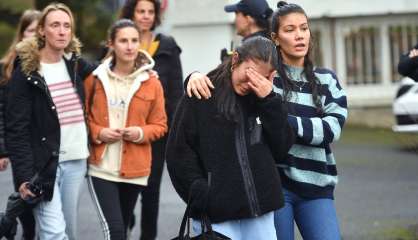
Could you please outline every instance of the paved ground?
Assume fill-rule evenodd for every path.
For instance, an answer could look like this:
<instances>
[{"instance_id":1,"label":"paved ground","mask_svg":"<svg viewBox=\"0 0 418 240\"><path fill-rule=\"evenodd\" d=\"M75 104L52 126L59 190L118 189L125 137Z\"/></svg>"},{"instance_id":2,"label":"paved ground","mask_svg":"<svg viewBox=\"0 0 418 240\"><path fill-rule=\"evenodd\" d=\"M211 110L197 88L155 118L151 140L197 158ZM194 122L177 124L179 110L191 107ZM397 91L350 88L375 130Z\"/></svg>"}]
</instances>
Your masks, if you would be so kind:
<instances>
[{"instance_id":1,"label":"paved ground","mask_svg":"<svg viewBox=\"0 0 418 240\"><path fill-rule=\"evenodd\" d=\"M383 143L376 143L360 136L358 140L347 140L339 143L334 147L340 176L340 183L336 191L336 200L337 210L340 220L341 229L344 240L376 239L411 240L418 239L413 232L418 230L418 153L413 151L403 151L394 145ZM176 235L184 209L184 205L173 190L168 176L164 174L162 189L159 239L164 240L170 239ZM80 240L102 239L102 234L100 230L97 216L86 187L81 200L79 222ZM0 206L5 206L5 200L12 189L10 171L0 174ZM133 239L138 239L139 233L138 225L133 232ZM139 213L139 207L135 212Z\"/></svg>"}]
</instances>

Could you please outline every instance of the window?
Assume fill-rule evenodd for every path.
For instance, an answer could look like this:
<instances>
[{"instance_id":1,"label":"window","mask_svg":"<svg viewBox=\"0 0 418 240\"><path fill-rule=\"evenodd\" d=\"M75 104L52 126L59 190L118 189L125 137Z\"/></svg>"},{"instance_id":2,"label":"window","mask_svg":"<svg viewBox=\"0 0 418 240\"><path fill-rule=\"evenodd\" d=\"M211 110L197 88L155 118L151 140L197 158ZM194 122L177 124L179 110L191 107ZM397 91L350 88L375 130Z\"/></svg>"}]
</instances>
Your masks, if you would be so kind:
<instances>
[{"instance_id":1,"label":"window","mask_svg":"<svg viewBox=\"0 0 418 240\"><path fill-rule=\"evenodd\" d=\"M378 84L382 82L382 75L380 59L381 49L381 41L378 27L361 27L359 28L352 29L344 36L345 48L347 83L348 85L371 84Z\"/></svg>"},{"instance_id":2,"label":"window","mask_svg":"<svg viewBox=\"0 0 418 240\"><path fill-rule=\"evenodd\" d=\"M323 58L321 46L321 34L320 30L315 30L317 31L312 31L312 39L314 46L313 44L312 58L314 65L319 67L323 67Z\"/></svg>"},{"instance_id":3,"label":"window","mask_svg":"<svg viewBox=\"0 0 418 240\"><path fill-rule=\"evenodd\" d=\"M398 82L402 77L397 70L397 66L401 55L407 53L409 49L410 49L416 45L418 41L418 26L414 25L400 25L396 26L389 26L389 30L391 65L391 76L392 82Z\"/></svg>"}]
</instances>

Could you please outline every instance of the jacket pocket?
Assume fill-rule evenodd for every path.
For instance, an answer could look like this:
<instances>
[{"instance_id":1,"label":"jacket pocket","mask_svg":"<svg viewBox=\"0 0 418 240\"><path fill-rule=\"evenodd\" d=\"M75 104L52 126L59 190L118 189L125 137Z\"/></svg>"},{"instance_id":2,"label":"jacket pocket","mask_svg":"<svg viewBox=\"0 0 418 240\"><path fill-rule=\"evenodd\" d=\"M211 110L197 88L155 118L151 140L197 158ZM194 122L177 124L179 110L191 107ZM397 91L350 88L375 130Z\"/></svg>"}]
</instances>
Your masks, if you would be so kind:
<instances>
[{"instance_id":1,"label":"jacket pocket","mask_svg":"<svg viewBox=\"0 0 418 240\"><path fill-rule=\"evenodd\" d=\"M147 119L155 100L155 95L154 93L144 92L140 92L136 94L135 94L131 101L130 106L130 110L129 112L133 111L132 113L137 116L144 120Z\"/></svg>"},{"instance_id":2,"label":"jacket pocket","mask_svg":"<svg viewBox=\"0 0 418 240\"><path fill-rule=\"evenodd\" d=\"M137 92L134 96L134 98L141 99L139 100L146 101L153 101L155 98L155 93L147 91L141 91Z\"/></svg>"},{"instance_id":3,"label":"jacket pocket","mask_svg":"<svg viewBox=\"0 0 418 240\"><path fill-rule=\"evenodd\" d=\"M256 118L251 117L249 120L250 141L250 145L253 145L263 143L263 132L262 125L258 117Z\"/></svg>"}]
</instances>

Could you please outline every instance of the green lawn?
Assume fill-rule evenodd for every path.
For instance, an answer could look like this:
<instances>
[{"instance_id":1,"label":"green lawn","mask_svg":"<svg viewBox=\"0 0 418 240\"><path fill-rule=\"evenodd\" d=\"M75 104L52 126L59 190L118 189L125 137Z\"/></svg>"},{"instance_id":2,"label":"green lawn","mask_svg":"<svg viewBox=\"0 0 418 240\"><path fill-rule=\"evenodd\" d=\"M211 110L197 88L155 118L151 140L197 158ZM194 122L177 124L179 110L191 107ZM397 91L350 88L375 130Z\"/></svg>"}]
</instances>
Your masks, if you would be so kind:
<instances>
[{"instance_id":1,"label":"green lawn","mask_svg":"<svg viewBox=\"0 0 418 240\"><path fill-rule=\"evenodd\" d=\"M397 145L402 148L407 148L418 149L418 133L414 134L396 133L389 129L377 128L371 128L355 126L345 126L340 140L341 143L350 144L361 144L365 143L373 145Z\"/></svg>"}]
</instances>

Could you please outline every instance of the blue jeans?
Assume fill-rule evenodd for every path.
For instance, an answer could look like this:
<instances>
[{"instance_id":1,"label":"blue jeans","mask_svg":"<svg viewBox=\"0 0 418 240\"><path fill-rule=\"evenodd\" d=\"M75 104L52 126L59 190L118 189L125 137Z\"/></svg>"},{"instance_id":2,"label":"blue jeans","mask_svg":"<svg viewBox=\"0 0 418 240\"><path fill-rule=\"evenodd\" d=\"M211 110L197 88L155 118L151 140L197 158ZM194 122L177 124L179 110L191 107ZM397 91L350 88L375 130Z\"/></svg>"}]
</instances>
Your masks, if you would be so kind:
<instances>
[{"instance_id":1,"label":"blue jeans","mask_svg":"<svg viewBox=\"0 0 418 240\"><path fill-rule=\"evenodd\" d=\"M297 224L299 231L304 239L311 240L340 240L340 234L336 211L333 200L324 198L318 199L308 199L302 198L295 194L285 189L283 189L285 200L285 206L278 210L276 210L274 214L277 238L281 240L294 240L294 221Z\"/></svg>"},{"instance_id":2,"label":"blue jeans","mask_svg":"<svg viewBox=\"0 0 418 240\"><path fill-rule=\"evenodd\" d=\"M51 201L41 201L34 209L34 214L37 226L38 226L38 238L44 240L72 240L77 239L77 213L80 194L86 171L86 159L81 160L73 160L61 162L58 165L54 187L54 193Z\"/></svg>"},{"instance_id":3,"label":"blue jeans","mask_svg":"<svg viewBox=\"0 0 418 240\"><path fill-rule=\"evenodd\" d=\"M274 225L274 212L270 212L255 218L251 218L236 220L227 221L219 223L212 224L212 229L234 240L253 240L257 239L268 240L277 240ZM197 235L201 233L201 223L197 220L193 220L192 226L195 234Z\"/></svg>"}]
</instances>

